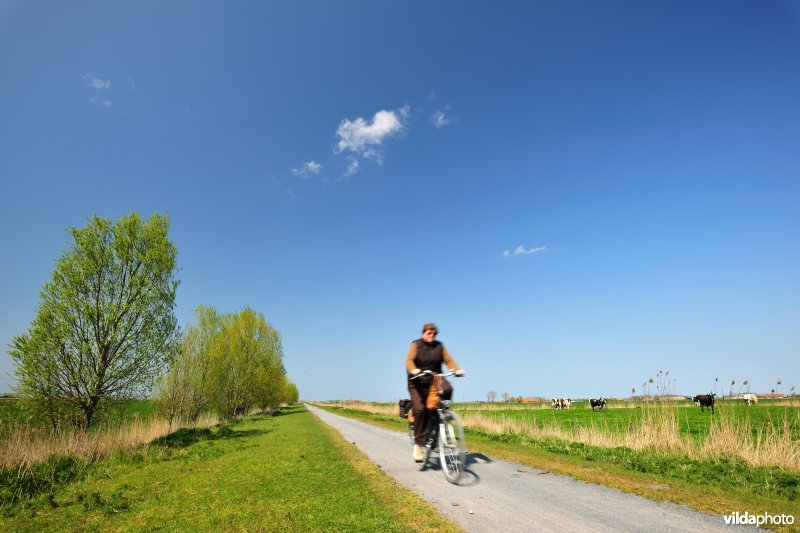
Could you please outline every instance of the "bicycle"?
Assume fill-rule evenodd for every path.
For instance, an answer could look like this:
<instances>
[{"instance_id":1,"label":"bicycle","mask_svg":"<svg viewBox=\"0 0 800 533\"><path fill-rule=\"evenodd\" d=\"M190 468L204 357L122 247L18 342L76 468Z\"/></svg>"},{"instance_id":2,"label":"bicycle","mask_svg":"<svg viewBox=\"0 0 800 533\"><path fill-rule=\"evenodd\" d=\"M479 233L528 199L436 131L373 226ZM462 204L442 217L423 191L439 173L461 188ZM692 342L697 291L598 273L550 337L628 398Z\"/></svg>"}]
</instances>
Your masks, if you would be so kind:
<instances>
[{"instance_id":1,"label":"bicycle","mask_svg":"<svg viewBox=\"0 0 800 533\"><path fill-rule=\"evenodd\" d=\"M428 461L432 452L438 448L439 461L447 481L456 484L465 469L466 447L463 427L458 417L451 409L452 400L441 400L434 416L428 416L428 438L423 450L423 459L421 465L421 470L425 470L428 466ZM444 374L436 374L428 369L411 378L412 380L424 375L438 377L440 399L443 392L442 384L443 378L455 375L454 370ZM412 445L414 444L413 424L409 422L409 434Z\"/></svg>"}]
</instances>

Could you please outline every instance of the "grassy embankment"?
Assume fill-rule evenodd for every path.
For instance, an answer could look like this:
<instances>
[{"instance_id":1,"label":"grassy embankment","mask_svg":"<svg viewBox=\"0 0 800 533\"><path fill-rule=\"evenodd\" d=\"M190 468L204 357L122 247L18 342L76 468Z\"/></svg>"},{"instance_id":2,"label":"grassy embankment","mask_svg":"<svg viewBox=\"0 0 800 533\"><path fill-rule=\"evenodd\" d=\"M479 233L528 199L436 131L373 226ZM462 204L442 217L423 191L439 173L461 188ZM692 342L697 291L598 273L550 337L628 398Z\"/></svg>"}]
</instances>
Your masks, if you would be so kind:
<instances>
[{"instance_id":1,"label":"grassy embankment","mask_svg":"<svg viewBox=\"0 0 800 533\"><path fill-rule=\"evenodd\" d=\"M744 512L800 515L800 445L797 440L800 415L797 408L764 405L746 412L729 404L713 417L688 408L670 406L647 409L614 409L593 413L589 408L558 411L534 409L527 412L513 407L506 411L496 408L477 410L456 405L467 427L468 450L539 468L590 482L603 484L658 500L666 500L717 513ZM319 405L333 412L397 430L406 430L406 421L396 416L396 406L392 404L351 404L336 406ZM759 442L764 448L758 457L775 460L789 466L754 466L730 449L736 445L740 451ZM787 453L788 457L777 457L778 452L767 450L772 439L782 440L775 449ZM722 451L711 448L714 442L727 443Z\"/></svg>"},{"instance_id":2,"label":"grassy embankment","mask_svg":"<svg viewBox=\"0 0 800 533\"><path fill-rule=\"evenodd\" d=\"M417 496L403 489L353 447L299 404L274 415L261 415L212 428L183 429L132 452L118 452L88 466L77 481L54 484L28 498L8 503L9 491L3 490L0 517L3 530L199 530L398 531L429 529L454 532L458 529Z\"/></svg>"}]
</instances>

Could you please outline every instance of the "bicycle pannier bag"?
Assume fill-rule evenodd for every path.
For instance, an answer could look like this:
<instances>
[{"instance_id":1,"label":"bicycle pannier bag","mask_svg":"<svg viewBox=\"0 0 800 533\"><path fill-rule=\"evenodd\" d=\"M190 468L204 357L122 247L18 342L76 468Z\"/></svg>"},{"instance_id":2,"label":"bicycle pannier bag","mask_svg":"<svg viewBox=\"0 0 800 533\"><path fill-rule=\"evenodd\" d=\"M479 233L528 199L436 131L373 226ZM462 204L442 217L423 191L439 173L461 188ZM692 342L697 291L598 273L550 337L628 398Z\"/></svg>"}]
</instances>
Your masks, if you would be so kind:
<instances>
[{"instance_id":1,"label":"bicycle pannier bag","mask_svg":"<svg viewBox=\"0 0 800 533\"><path fill-rule=\"evenodd\" d=\"M407 418L410 410L412 406L412 403L410 399L402 399L398 401L399 405L399 416L402 418Z\"/></svg>"}]
</instances>

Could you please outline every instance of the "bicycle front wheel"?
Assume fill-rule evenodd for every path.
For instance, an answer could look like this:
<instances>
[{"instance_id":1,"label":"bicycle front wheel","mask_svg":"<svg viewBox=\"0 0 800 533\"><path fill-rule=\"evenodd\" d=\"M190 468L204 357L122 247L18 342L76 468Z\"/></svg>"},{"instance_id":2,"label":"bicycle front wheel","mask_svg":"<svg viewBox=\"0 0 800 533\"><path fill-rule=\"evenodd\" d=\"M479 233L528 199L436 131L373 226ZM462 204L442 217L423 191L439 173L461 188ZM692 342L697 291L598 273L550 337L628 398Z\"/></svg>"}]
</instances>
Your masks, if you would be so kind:
<instances>
[{"instance_id":1,"label":"bicycle front wheel","mask_svg":"<svg viewBox=\"0 0 800 533\"><path fill-rule=\"evenodd\" d=\"M439 443L439 454L441 466L447 480L452 483L457 483L465 468L466 452L466 446L463 428L456 414L447 410L443 415L440 422Z\"/></svg>"}]
</instances>

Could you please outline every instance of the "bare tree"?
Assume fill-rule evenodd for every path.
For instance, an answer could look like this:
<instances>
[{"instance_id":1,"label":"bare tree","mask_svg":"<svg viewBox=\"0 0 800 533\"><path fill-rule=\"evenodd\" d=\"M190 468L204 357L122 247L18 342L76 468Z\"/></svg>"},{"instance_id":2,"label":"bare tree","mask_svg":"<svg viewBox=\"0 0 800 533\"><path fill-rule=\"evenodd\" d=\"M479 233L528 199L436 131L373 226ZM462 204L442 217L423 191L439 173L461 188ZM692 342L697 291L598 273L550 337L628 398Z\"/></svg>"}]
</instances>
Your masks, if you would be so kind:
<instances>
[{"instance_id":1,"label":"bare tree","mask_svg":"<svg viewBox=\"0 0 800 533\"><path fill-rule=\"evenodd\" d=\"M486 395L488 403L489 402L493 402L495 400L496 396L496 392L492 390L488 392L487 393Z\"/></svg>"}]
</instances>

